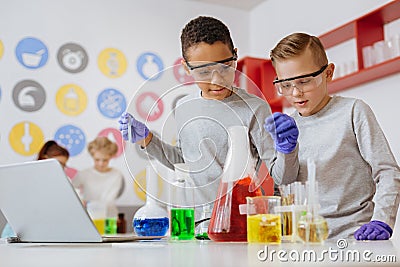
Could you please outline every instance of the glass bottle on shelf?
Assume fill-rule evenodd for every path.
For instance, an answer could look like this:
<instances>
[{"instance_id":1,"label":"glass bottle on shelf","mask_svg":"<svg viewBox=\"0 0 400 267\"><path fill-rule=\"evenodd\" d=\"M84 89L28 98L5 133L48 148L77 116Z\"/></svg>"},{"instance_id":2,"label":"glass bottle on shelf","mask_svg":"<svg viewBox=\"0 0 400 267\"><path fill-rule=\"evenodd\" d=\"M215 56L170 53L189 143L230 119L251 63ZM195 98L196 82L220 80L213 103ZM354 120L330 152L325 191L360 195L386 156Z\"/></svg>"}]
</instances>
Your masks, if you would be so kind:
<instances>
[{"instance_id":1,"label":"glass bottle on shelf","mask_svg":"<svg viewBox=\"0 0 400 267\"><path fill-rule=\"evenodd\" d=\"M117 226L117 233L126 233L126 221L124 213L118 213Z\"/></svg>"}]
</instances>

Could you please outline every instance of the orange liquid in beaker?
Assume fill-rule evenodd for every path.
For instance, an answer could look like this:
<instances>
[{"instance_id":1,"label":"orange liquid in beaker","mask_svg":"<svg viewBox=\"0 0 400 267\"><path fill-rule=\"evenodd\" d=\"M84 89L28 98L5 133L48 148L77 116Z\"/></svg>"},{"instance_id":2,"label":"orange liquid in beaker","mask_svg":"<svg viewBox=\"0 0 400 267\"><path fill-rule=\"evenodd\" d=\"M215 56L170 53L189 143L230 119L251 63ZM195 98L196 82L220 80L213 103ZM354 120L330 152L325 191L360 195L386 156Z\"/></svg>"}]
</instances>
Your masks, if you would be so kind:
<instances>
[{"instance_id":1,"label":"orange liquid in beaker","mask_svg":"<svg viewBox=\"0 0 400 267\"><path fill-rule=\"evenodd\" d=\"M252 181L251 177L246 177L236 182L232 189L231 198L227 197L229 193L228 183L221 183L218 192L218 198L214 204L213 211L208 229L208 235L211 240L221 242L247 242L247 214L239 214L239 204L246 204L246 197L253 197L262 195L261 189L259 188L252 192L249 192L249 187ZM219 228L219 221L224 219L224 217L230 214L228 223Z\"/></svg>"}]
</instances>

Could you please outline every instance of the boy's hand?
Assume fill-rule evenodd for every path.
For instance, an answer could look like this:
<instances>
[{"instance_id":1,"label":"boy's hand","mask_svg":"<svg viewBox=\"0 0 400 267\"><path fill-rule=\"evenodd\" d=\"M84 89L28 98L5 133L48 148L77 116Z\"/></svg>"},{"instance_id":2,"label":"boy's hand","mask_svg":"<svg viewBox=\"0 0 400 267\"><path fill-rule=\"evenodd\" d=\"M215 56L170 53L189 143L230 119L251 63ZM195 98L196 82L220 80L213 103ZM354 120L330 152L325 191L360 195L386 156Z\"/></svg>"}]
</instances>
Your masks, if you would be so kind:
<instances>
[{"instance_id":1,"label":"boy's hand","mask_svg":"<svg viewBox=\"0 0 400 267\"><path fill-rule=\"evenodd\" d=\"M120 117L118 121L119 125L119 129L124 140L129 141L133 142L131 143L135 143L144 139L149 135L149 130L146 126L146 125L141 122L137 120L130 114L126 112L124 112ZM129 126L130 128L131 136L129 136Z\"/></svg>"},{"instance_id":2,"label":"boy's hand","mask_svg":"<svg viewBox=\"0 0 400 267\"><path fill-rule=\"evenodd\" d=\"M266 118L264 126L265 130L269 132L271 136L274 140L276 150L282 153L287 154L291 153L295 149L297 142L297 140L299 133L295 120L291 117L285 114L277 112L267 118Z\"/></svg>"},{"instance_id":3,"label":"boy's hand","mask_svg":"<svg viewBox=\"0 0 400 267\"><path fill-rule=\"evenodd\" d=\"M393 231L390 226L385 223L381 221L380 221L375 220L361 226L356 232L355 230L354 236L356 240L388 240L391 236L393 232Z\"/></svg>"}]
</instances>

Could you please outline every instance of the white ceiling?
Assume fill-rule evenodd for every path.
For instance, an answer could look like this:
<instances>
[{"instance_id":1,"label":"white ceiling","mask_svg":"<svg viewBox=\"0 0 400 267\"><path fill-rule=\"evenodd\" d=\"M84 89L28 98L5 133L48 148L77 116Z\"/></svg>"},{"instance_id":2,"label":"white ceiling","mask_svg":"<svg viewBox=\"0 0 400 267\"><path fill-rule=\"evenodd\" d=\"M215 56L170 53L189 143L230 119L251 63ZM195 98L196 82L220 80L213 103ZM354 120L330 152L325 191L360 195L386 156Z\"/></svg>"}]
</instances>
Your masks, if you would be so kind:
<instances>
[{"instance_id":1,"label":"white ceiling","mask_svg":"<svg viewBox=\"0 0 400 267\"><path fill-rule=\"evenodd\" d=\"M248 11L252 10L255 7L261 3L266 1L268 0L186 0L189 1L195 1L205 3L220 5L229 7L236 8Z\"/></svg>"}]
</instances>

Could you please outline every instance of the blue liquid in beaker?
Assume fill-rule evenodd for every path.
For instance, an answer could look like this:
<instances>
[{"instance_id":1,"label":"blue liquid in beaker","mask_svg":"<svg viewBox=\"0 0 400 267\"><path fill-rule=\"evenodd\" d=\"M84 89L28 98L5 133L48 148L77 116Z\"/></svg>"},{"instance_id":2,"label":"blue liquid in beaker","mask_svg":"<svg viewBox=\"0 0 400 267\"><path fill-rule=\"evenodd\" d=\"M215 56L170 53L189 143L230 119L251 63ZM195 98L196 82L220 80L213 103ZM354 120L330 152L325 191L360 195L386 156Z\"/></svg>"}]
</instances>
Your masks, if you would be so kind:
<instances>
[{"instance_id":1,"label":"blue liquid in beaker","mask_svg":"<svg viewBox=\"0 0 400 267\"><path fill-rule=\"evenodd\" d=\"M166 217L162 218L135 218L133 221L133 228L135 232L138 236L164 236L167 232L169 225L169 219Z\"/></svg>"}]
</instances>

